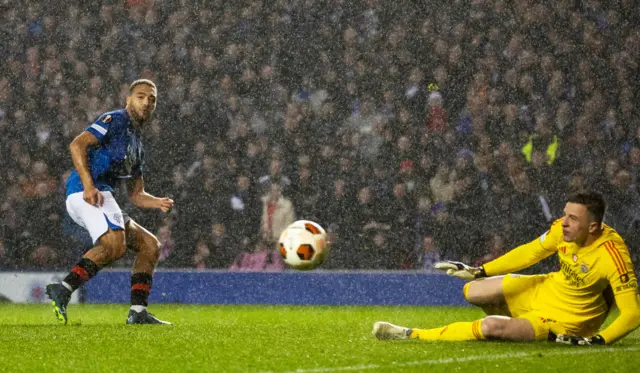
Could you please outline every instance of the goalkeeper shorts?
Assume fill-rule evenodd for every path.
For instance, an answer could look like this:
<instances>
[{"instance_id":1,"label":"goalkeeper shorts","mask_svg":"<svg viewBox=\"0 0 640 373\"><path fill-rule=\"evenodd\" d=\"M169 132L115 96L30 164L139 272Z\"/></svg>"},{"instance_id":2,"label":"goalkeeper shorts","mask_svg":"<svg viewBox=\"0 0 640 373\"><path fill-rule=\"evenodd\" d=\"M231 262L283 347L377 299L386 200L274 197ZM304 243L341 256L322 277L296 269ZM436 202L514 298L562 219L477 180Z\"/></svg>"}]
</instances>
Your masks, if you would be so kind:
<instances>
[{"instance_id":1,"label":"goalkeeper shorts","mask_svg":"<svg viewBox=\"0 0 640 373\"><path fill-rule=\"evenodd\" d=\"M534 329L536 340L548 340L550 332L554 334L570 334L568 329L572 329L554 319L553 315L546 311L541 310L535 303L537 294L541 286L548 277L547 275L526 275L508 274L503 277L503 292L511 318L521 318L530 321Z\"/></svg>"}]
</instances>

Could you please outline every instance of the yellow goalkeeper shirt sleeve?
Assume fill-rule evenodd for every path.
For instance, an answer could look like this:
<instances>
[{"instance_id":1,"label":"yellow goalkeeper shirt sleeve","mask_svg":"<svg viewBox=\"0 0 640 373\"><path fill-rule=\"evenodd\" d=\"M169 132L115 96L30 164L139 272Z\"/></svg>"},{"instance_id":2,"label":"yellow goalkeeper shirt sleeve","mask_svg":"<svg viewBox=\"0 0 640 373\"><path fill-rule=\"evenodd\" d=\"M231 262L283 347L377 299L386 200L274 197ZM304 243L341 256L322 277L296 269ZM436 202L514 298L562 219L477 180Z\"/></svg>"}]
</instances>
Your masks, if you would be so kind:
<instances>
[{"instance_id":1,"label":"yellow goalkeeper shirt sleeve","mask_svg":"<svg viewBox=\"0 0 640 373\"><path fill-rule=\"evenodd\" d=\"M528 243L519 246L513 249L504 255L483 265L483 267L487 276L493 276L515 272L528 267L557 252L557 245L563 240L561 222L563 220L559 219L553 223L548 231L538 238Z\"/></svg>"},{"instance_id":2,"label":"yellow goalkeeper shirt sleeve","mask_svg":"<svg viewBox=\"0 0 640 373\"><path fill-rule=\"evenodd\" d=\"M610 344L622 338L640 326L640 296L635 292L627 292L615 296L615 300L620 313L618 317L606 328L599 334L604 338L606 344Z\"/></svg>"},{"instance_id":3,"label":"yellow goalkeeper shirt sleeve","mask_svg":"<svg viewBox=\"0 0 640 373\"><path fill-rule=\"evenodd\" d=\"M640 326L640 301L638 293L638 282L629 251L625 244L619 240L609 240L605 245L607 255L603 255L600 264L613 292L615 301L620 313L613 323L603 330L600 334L608 345L620 339Z\"/></svg>"}]
</instances>

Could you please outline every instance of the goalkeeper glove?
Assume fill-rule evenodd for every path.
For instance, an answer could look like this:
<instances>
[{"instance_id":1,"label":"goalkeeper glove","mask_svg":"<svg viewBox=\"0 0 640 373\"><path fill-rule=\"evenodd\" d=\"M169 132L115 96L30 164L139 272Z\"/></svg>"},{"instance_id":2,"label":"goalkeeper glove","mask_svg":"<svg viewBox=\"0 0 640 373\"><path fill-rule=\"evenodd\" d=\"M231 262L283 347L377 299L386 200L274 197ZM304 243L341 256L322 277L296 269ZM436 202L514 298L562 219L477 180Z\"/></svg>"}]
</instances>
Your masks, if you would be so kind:
<instances>
[{"instance_id":1,"label":"goalkeeper glove","mask_svg":"<svg viewBox=\"0 0 640 373\"><path fill-rule=\"evenodd\" d=\"M558 343L573 345L585 346L592 345L604 345L605 341L603 337L599 335L599 334L589 338L583 337L558 334L555 340Z\"/></svg>"},{"instance_id":2,"label":"goalkeeper glove","mask_svg":"<svg viewBox=\"0 0 640 373\"><path fill-rule=\"evenodd\" d=\"M442 261L444 262L439 262L434 265L435 268L445 271L449 275L457 277L462 279L468 281L487 276L483 267L472 267L460 262L452 261Z\"/></svg>"}]
</instances>

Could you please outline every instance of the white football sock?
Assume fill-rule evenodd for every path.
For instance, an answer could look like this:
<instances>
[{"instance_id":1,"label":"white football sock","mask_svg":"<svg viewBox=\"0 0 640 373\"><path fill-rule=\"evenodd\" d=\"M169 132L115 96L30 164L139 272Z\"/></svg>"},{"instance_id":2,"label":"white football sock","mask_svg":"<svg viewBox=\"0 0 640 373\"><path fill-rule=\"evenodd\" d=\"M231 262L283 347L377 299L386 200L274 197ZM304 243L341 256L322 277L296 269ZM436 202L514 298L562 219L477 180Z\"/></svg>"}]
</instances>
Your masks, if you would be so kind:
<instances>
[{"instance_id":1,"label":"white football sock","mask_svg":"<svg viewBox=\"0 0 640 373\"><path fill-rule=\"evenodd\" d=\"M129 308L132 310L138 313L142 312L142 311L146 310L146 306L138 305L133 305Z\"/></svg>"},{"instance_id":2,"label":"white football sock","mask_svg":"<svg viewBox=\"0 0 640 373\"><path fill-rule=\"evenodd\" d=\"M63 281L60 283L71 292L73 292L74 291L72 287L67 283Z\"/></svg>"}]
</instances>

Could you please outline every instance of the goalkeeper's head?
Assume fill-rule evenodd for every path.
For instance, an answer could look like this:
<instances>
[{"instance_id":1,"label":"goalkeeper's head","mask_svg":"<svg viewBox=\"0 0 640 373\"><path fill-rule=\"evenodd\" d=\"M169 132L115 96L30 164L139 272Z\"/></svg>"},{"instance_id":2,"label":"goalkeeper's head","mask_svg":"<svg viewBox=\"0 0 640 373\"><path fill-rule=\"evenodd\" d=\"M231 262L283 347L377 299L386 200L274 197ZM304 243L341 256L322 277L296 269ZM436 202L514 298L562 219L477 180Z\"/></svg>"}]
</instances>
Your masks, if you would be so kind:
<instances>
[{"instance_id":1,"label":"goalkeeper's head","mask_svg":"<svg viewBox=\"0 0 640 373\"><path fill-rule=\"evenodd\" d=\"M603 197L600 193L592 191L582 191L570 195L564 210L564 215L562 224L564 240L567 242L574 242L581 246L588 242L590 237L597 237L600 233L602 229L602 223L606 207L606 204Z\"/></svg>"}]
</instances>

